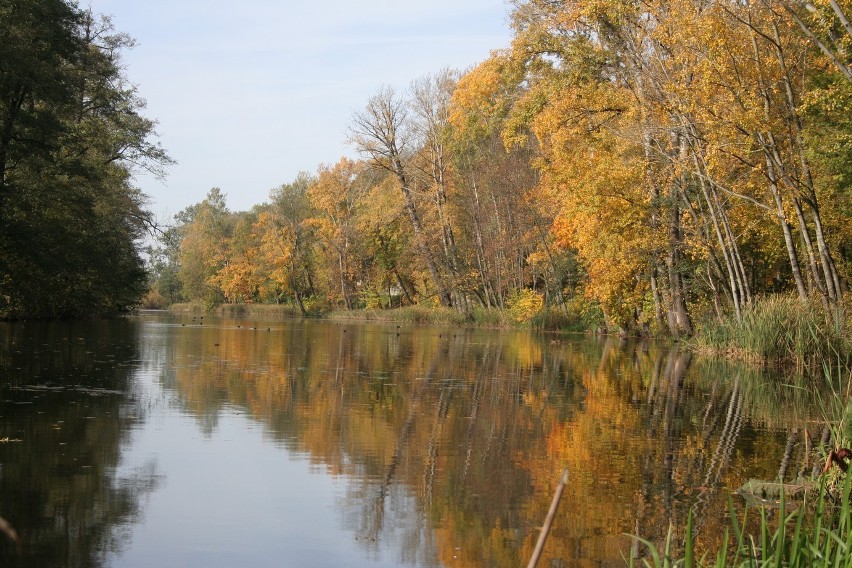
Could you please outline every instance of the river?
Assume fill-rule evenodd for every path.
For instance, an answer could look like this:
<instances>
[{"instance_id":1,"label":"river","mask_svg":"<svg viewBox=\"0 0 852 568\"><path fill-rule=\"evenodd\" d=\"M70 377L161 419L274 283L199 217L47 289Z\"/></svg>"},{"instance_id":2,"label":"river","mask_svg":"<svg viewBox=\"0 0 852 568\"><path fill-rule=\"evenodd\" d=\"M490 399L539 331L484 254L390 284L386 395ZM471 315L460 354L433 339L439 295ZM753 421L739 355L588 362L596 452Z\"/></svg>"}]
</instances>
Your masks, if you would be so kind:
<instances>
[{"instance_id":1,"label":"river","mask_svg":"<svg viewBox=\"0 0 852 568\"><path fill-rule=\"evenodd\" d=\"M719 361L699 360L671 346L599 337L542 335L528 332L387 324L242 320L148 312L116 321L0 323L0 513L21 535L20 549L0 534L0 563L4 566L191 566L518 567L527 563L563 469L568 468L569 481L539 566L623 566L627 557L645 553L632 534L660 543L671 527L679 536L693 508L700 540L710 548L722 538L730 495L749 478L774 479L783 465L788 479L817 465L805 452L804 429L818 439L821 426L800 390L771 388L768 376Z\"/></svg>"}]
</instances>

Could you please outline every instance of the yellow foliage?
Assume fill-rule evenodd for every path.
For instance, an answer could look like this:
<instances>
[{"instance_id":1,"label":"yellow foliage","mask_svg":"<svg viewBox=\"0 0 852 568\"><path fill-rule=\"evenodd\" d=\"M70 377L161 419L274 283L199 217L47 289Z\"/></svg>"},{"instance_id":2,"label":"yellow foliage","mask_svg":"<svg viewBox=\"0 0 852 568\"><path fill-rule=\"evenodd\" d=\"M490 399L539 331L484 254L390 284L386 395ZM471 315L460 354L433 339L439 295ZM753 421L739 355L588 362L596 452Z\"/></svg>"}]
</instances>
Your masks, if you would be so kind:
<instances>
[{"instance_id":1,"label":"yellow foliage","mask_svg":"<svg viewBox=\"0 0 852 568\"><path fill-rule=\"evenodd\" d=\"M507 300L507 308L511 316L516 322L521 323L530 321L541 309L543 305L543 296L533 290L525 289L517 291L514 295Z\"/></svg>"}]
</instances>

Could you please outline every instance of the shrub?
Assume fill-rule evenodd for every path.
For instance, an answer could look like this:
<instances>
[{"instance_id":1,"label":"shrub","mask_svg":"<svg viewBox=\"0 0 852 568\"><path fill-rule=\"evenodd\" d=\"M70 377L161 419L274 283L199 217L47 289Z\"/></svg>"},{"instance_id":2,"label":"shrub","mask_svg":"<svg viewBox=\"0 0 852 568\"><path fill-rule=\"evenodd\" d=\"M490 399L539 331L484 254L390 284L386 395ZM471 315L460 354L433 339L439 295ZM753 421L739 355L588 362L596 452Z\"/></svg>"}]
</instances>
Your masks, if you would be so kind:
<instances>
[{"instance_id":1,"label":"shrub","mask_svg":"<svg viewBox=\"0 0 852 568\"><path fill-rule=\"evenodd\" d=\"M529 322L541 311L543 304L543 296L533 290L527 289L520 289L511 295L506 302L508 312L514 321L518 323L525 323Z\"/></svg>"}]
</instances>

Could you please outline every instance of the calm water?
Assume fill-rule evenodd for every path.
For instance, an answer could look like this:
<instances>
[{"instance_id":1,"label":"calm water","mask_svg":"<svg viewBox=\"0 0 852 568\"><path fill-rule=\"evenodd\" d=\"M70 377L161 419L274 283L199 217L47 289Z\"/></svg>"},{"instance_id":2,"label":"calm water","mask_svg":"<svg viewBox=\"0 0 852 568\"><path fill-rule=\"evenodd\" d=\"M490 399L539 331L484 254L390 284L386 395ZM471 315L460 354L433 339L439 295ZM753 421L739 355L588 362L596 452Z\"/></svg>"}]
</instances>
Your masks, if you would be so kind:
<instances>
[{"instance_id":1,"label":"calm water","mask_svg":"<svg viewBox=\"0 0 852 568\"><path fill-rule=\"evenodd\" d=\"M540 566L619 566L638 550L625 532L661 542L671 521L682 527L690 507L696 507L698 532L706 544L719 539L728 494L749 478L775 478L794 426L808 425L807 403L767 387L754 372L691 358L663 347L599 338L559 339L520 332L451 328L215 319L152 313L117 321L50 324L0 323L0 513L22 535L20 552L0 534L0 563L4 566L364 566L522 566L529 558L562 469L568 467L571 478ZM811 468L798 437L791 436L787 477Z\"/></svg>"}]
</instances>

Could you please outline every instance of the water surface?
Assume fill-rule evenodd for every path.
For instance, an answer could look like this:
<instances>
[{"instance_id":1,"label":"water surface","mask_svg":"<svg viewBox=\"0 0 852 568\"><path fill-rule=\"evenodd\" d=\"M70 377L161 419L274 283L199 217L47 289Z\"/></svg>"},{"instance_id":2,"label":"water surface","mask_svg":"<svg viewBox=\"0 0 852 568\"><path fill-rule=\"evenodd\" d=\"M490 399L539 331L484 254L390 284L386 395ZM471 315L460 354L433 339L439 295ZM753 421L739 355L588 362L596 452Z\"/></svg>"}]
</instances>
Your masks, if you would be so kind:
<instances>
[{"instance_id":1,"label":"water surface","mask_svg":"<svg viewBox=\"0 0 852 568\"><path fill-rule=\"evenodd\" d=\"M625 533L662 542L671 522L683 527L689 508L696 510L698 537L711 546L722 535L728 493L750 478L776 478L787 448L786 477L810 471L815 463L804 451L803 427L820 436L799 394L771 388L756 371L692 358L669 347L596 337L558 337L511 331L322 322L230 320L147 313L117 321L0 324L0 514L21 533L20 551L5 538L0 545L3 566L521 566L528 560L563 468L571 475L541 566L623 566L625 558L642 552Z\"/></svg>"}]
</instances>

